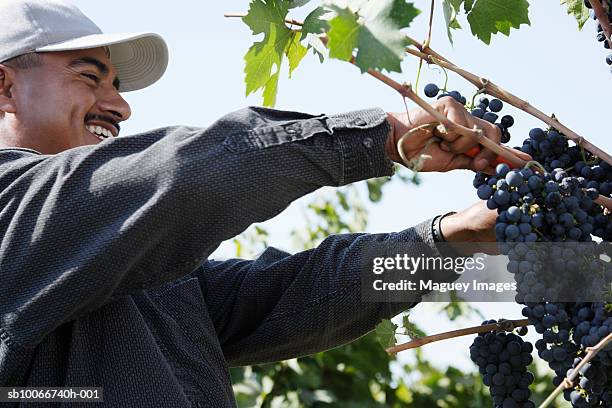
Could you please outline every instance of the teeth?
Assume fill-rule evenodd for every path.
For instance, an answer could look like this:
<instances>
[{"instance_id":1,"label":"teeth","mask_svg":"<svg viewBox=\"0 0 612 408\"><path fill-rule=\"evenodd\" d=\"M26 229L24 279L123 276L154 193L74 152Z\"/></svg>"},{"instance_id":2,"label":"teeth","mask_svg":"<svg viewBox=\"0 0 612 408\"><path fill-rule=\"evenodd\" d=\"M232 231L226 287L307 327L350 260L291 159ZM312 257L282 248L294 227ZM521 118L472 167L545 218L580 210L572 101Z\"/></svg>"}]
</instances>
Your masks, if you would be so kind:
<instances>
[{"instance_id":1,"label":"teeth","mask_svg":"<svg viewBox=\"0 0 612 408\"><path fill-rule=\"evenodd\" d=\"M113 135L111 131L100 126L87 125L86 128L87 130L96 136L100 139L103 140L106 138L113 137Z\"/></svg>"}]
</instances>

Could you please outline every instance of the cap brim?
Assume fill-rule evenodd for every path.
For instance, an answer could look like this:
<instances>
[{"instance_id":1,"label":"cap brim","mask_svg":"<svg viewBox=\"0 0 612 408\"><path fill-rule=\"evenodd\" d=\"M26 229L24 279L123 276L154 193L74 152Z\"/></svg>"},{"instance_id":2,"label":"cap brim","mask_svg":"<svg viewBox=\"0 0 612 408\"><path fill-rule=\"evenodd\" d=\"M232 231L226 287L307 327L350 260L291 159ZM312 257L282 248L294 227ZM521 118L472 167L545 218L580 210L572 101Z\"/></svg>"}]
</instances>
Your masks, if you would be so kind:
<instances>
[{"instance_id":1,"label":"cap brim","mask_svg":"<svg viewBox=\"0 0 612 408\"><path fill-rule=\"evenodd\" d=\"M108 46L110 53L110 60L116 70L120 83L119 91L124 92L132 91L144 88L154 83L161 78L168 65L168 48L162 37L153 33L120 33L116 34L94 34L63 42L54 44L36 49L36 52L50 52L89 49Z\"/></svg>"}]
</instances>

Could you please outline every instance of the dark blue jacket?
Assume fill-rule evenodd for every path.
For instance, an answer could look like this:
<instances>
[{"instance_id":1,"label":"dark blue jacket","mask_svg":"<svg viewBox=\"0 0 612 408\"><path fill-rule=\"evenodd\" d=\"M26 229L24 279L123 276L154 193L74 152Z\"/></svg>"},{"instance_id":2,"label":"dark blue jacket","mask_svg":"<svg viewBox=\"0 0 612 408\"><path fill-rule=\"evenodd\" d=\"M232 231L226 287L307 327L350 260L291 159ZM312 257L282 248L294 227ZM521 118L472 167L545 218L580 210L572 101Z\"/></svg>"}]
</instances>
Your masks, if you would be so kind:
<instances>
[{"instance_id":1,"label":"dark blue jacket","mask_svg":"<svg viewBox=\"0 0 612 408\"><path fill-rule=\"evenodd\" d=\"M309 354L344 344L370 331L381 318L392 317L410 304L361 302L358 268L361 251L373 241L400 242L426 242L434 249L429 221L395 234L351 234L328 237L318 248L293 255L271 248L255 260L206 260L221 242L239 234L250 225L273 217L296 199L323 186L338 186L369 178L393 175L392 162L386 157L383 146L390 128L383 110L372 109L331 116L317 116L250 107L228 115L207 128L173 127L104 141L96 145L75 148L50 156L27 149L0 149L0 386L103 386L106 407L235 407L228 366L262 363Z\"/></svg>"}]
</instances>

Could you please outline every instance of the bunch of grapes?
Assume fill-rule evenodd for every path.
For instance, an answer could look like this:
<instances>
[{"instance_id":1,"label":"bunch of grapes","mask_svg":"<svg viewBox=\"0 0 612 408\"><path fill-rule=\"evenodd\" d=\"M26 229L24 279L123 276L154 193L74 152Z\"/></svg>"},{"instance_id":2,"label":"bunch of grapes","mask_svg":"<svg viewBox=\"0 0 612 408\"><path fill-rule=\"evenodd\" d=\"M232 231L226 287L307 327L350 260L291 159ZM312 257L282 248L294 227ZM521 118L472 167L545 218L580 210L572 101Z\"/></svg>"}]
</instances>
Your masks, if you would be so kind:
<instances>
[{"instance_id":1,"label":"bunch of grapes","mask_svg":"<svg viewBox=\"0 0 612 408\"><path fill-rule=\"evenodd\" d=\"M498 165L494 174L476 173L473 183L479 198L486 201L488 208L498 212L495 231L501 252L509 257L507 268L517 282L516 302L524 306L523 313L541 337L535 344L539 357L546 361L555 373L554 382L555 387L582 361L589 347L593 347L612 332L612 305L609 286L612 281L612 269L609 262L609 242L612 235L612 216L594 201L601 195L609 198L612 193L612 167L583 148L572 144L557 130L535 128L517 149L529 154L534 159L524 168L511 168L505 164ZM521 348L531 351L531 345L513 334L494 332L478 336L470 349L471 358L480 368L485 384L489 386L496 407L534 406L528 400L530 394L518 391L519 375L511 370L520 367L519 358L506 365L505 345L518 342ZM575 407L612 407L612 344L608 346L580 370L575 386L564 393L564 397ZM481 98L477 105L467 107L474 116L497 124L502 131L504 143L509 140L508 128L514 124L514 119L507 114L497 123L503 104L500 100ZM433 83L424 87L427 97L449 96L466 106L466 99L457 91L445 92ZM594 237L602 238L601 242L595 242ZM601 254L608 255L606 262Z\"/></svg>"},{"instance_id":2,"label":"bunch of grapes","mask_svg":"<svg viewBox=\"0 0 612 408\"><path fill-rule=\"evenodd\" d=\"M601 1L603 9L607 11L607 15L608 23L612 22L612 1L608 0L584 0L585 6L590 9L590 15L592 19L596 20L597 18L592 8L591 1ZM607 40L603 31L602 25L598 23L597 27L597 31L596 38L598 42L602 42L605 49L610 49L610 45ZM609 54L606 58L606 62L608 65L612 65L612 54Z\"/></svg>"},{"instance_id":3,"label":"bunch of grapes","mask_svg":"<svg viewBox=\"0 0 612 408\"><path fill-rule=\"evenodd\" d=\"M517 283L516 302L525 305L523 313L541 336L536 345L539 357L546 361L555 373L554 385L559 385L565 377L584 357L587 347L592 347L612 331L612 302L586 302L596 296L601 297L612 278L611 266L600 258L600 254L609 252L606 245L612 235L612 219L594 200L600 195L609 196L612 192L612 167L578 146L570 146L566 138L556 129L531 129L520 150L531 155L538 165L514 170L504 164L497 166L495 175L477 173L474 182L478 197L487 202L488 208L497 210L496 237L502 253L509 256L508 269L514 276ZM502 333L489 333L476 339L470 350L473 361L479 365L485 384L490 386L496 407L515 406L531 406L522 393L506 385L508 365L503 365L504 375L499 373L498 349L509 335ZM589 363L588 369L581 369L579 383L563 395L575 407L612 407L611 390L612 375L607 375L612 369L612 347L608 347ZM471 106L471 114L495 124L504 105L497 99L481 98L477 106ZM437 86L429 84L424 92L430 97L450 96L465 105L465 98L458 92L441 93ZM507 130L515 122L509 114L497 124L509 140ZM571 297L583 298L585 302L561 302L557 300ZM536 242L555 242L554 246L547 247L535 246ZM605 240L599 245L592 240L593 235ZM559 279L570 272L575 279ZM577 290L576 279L585 283ZM512 398L513 391L518 398Z\"/></svg>"},{"instance_id":4,"label":"bunch of grapes","mask_svg":"<svg viewBox=\"0 0 612 408\"><path fill-rule=\"evenodd\" d=\"M477 364L485 385L489 387L495 407L512 408L534 408L535 404L529 400L531 394L529 387L534 380L534 375L526 370L533 360L531 354L533 347L531 343L525 341L519 336L513 333L507 333L501 330L478 334L470 348L470 356L473 362ZM495 320L483 321L483 325L497 323ZM521 334L526 334L526 330L521 330Z\"/></svg>"},{"instance_id":5,"label":"bunch of grapes","mask_svg":"<svg viewBox=\"0 0 612 408\"><path fill-rule=\"evenodd\" d=\"M542 337L536 344L539 357L546 361L555 373L554 385L559 385L570 371L582 360L588 347L592 347L612 332L612 302L587 302L593 299L604 299L612 278L612 271L609 262L604 262L600 255L609 252L607 247L612 231L612 219L595 201L600 194L610 196L611 166L576 146L569 146L566 139L556 130L533 129L521 148L545 167L538 171L534 168L511 169L505 164L497 166L495 175L477 174L474 181L478 197L487 201L488 208L497 210L496 237L502 253L508 255L508 271L514 274L517 285L516 302L525 305L523 313ZM581 370L578 383L563 395L575 407L612 407L612 377L605 372L612 372L612 347L609 346L592 360L588 370ZM535 246L536 242L554 242L552 246ZM572 303L558 300L571 298L585 301ZM605 240L600 243L593 241L593 234Z\"/></svg>"},{"instance_id":6,"label":"bunch of grapes","mask_svg":"<svg viewBox=\"0 0 612 408\"><path fill-rule=\"evenodd\" d=\"M593 229L590 233L608 242L612 236L612 225L609 215L605 215L602 207L592 202L599 194L609 197L612 192L612 167L606 162L593 156L590 152L577 146L570 146L565 138L557 131L553 129L545 130L536 127L529 132L529 138L524 140L520 150L531 155L535 161L541 163L548 174L552 174L554 181L558 183L561 190L566 191L568 187L579 186L586 196L586 199L580 197L580 192L576 191L573 195L582 200L579 204L580 208L586 212L588 223ZM577 215L581 221L585 214L581 212ZM571 208L574 203L570 203Z\"/></svg>"},{"instance_id":7,"label":"bunch of grapes","mask_svg":"<svg viewBox=\"0 0 612 408\"><path fill-rule=\"evenodd\" d=\"M564 395L565 399L571 402L574 407L584 408L601 406L606 407L612 406L612 375L609 368L597 361L592 361L584 365L580 370L581 377L577 386L572 389L565 390ZM582 360L581 358L576 358L572 367L575 368Z\"/></svg>"},{"instance_id":8,"label":"bunch of grapes","mask_svg":"<svg viewBox=\"0 0 612 408\"><path fill-rule=\"evenodd\" d=\"M555 372L554 384L559 385L578 358L584 355L587 347L592 347L609 334L612 328L612 303L562 303L553 301L574 297L583 299L602 298L608 282L612 281L610 266L602 261L598 255L605 251L603 245L592 242L591 235L594 231L593 200L597 195L579 178L569 176L560 168L551 173L538 174L521 169L510 170L504 165L499 165L495 176L477 176L475 180L479 197L486 200L490 208L497 208L496 239L503 243L500 250L509 257L508 271L514 274L517 285L516 302L526 305L522 314L528 318L542 338L535 344L538 354ZM608 395L612 388L605 382L597 388L581 388L565 394L566 399L573 401L574 407L585 406L594 407L609 406ZM593 364L612 371L610 348L599 354ZM561 243L553 246L541 248L532 244L537 241ZM610 218L607 214L604 226L598 227L599 233L609 227ZM581 242L581 247L571 246L572 242ZM559 278L571 274L573 279ZM589 382L582 377L583 384Z\"/></svg>"},{"instance_id":9,"label":"bunch of grapes","mask_svg":"<svg viewBox=\"0 0 612 408\"><path fill-rule=\"evenodd\" d=\"M487 201L487 207L499 211L495 229L501 252L509 257L507 268L514 276L517 283L516 302L526 305L522 312L542 337L536 344L539 357L546 361L555 373L554 385L559 385L588 347L594 346L612 331L612 303L560 303L553 300L576 297L590 299L596 296L600 299L606 288L606 283L612 281L609 267L598 256L605 251L604 245L593 242L590 235L594 230L594 205L592 201L597 197L596 188L588 187L583 177L571 177L560 167L549 173L538 173L528 168L511 170L506 164L497 167L495 176L477 174L474 181L478 197ZM610 407L609 393L612 388L605 381L596 387L585 387L591 383L583 376L573 392L563 394L576 407ZM605 370L612 370L611 349L601 353L592 364ZM548 247L535 246L534 242L552 242L561 243ZM574 279L559 279L571 273ZM577 289L576 281L585 282ZM570 245L578 242L582 243L580 247ZM609 225L609 214L604 221Z\"/></svg>"}]
</instances>

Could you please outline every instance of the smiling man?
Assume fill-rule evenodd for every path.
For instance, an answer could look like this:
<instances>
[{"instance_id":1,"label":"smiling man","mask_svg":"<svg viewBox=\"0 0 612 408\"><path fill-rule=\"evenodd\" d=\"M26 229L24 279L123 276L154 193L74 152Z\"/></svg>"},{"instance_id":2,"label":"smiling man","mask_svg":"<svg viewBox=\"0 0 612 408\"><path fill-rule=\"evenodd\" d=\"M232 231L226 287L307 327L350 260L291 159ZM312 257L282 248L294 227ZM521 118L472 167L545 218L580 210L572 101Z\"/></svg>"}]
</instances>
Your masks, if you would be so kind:
<instances>
[{"instance_id":1,"label":"smiling man","mask_svg":"<svg viewBox=\"0 0 612 408\"><path fill-rule=\"evenodd\" d=\"M158 35L149 33L119 34L105 34L90 20L71 4L59 2L6 0L0 3L0 23L2 28L0 48L0 60L5 64L0 72L3 92L1 111L5 113L0 128L0 147L19 146L28 147L43 153L54 154L74 147L93 144L105 138L119 136L119 122L129 119L130 107L117 91L129 91L143 88L157 81L163 74L167 66L168 56L166 44ZM12 90L13 99L6 99L6 90Z\"/></svg>"},{"instance_id":2,"label":"smiling man","mask_svg":"<svg viewBox=\"0 0 612 408\"><path fill-rule=\"evenodd\" d=\"M102 387L106 406L235 407L228 367L274 361L313 353L349 342L370 331L381 318L389 317L414 304L363 302L358 267L365 248L375 243L424 244L428 253L438 254L437 241L492 241L495 213L479 205L456 214L436 217L396 233L329 236L318 248L292 255L270 247L256 260L207 260L221 242L237 235L250 225L273 217L296 199L323 186L338 186L369 178L393 175L393 161L400 161L395 142L406 130L434 119L420 109L399 115L372 108L338 115L314 115L252 107L226 115L208 128L171 127L122 138L119 125L132 114L120 92L142 89L160 79L168 63L166 43L156 34L105 34L73 5L55 0L1 0L0 9L0 386ZM483 150L474 160L463 155L475 142L450 132L442 143L427 145L432 158L423 170L487 169L493 153ZM499 143L497 127L468 115L463 107L446 97L435 106L452 120L466 126L483 128L489 137ZM412 156L423 149L430 136L418 133L403 146ZM414 256L422 256L423 246L414 246Z\"/></svg>"},{"instance_id":3,"label":"smiling man","mask_svg":"<svg viewBox=\"0 0 612 408\"><path fill-rule=\"evenodd\" d=\"M3 89L12 89L11 98L4 98L2 109L5 114L1 133L4 137L0 141L0 147L8 147L18 145L31 148L42 153L54 154L74 147L93 144L110 137L117 137L120 130L119 123L131 117L130 107L118 92L120 82L107 54L106 47L94 49L30 54L12 59L6 62L3 71Z\"/></svg>"}]
</instances>

